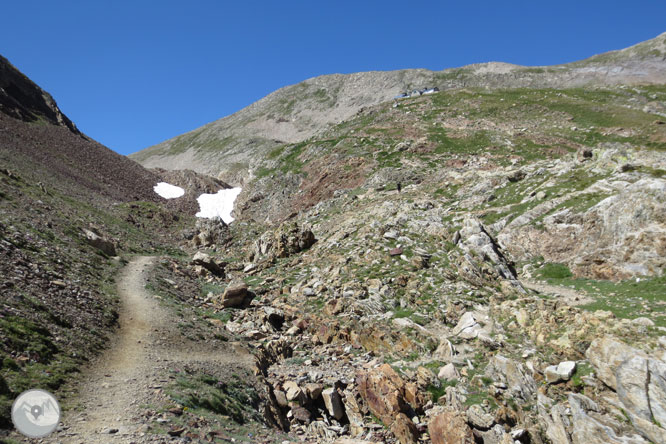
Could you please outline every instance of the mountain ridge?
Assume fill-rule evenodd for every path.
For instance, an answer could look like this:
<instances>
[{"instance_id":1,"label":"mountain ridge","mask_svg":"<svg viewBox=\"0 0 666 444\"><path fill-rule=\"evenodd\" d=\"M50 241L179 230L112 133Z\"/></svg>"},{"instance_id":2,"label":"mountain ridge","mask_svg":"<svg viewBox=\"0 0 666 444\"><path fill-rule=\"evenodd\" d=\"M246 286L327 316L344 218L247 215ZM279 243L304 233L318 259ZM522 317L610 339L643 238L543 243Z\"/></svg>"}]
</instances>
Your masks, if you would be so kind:
<instances>
[{"instance_id":1,"label":"mountain ridge","mask_svg":"<svg viewBox=\"0 0 666 444\"><path fill-rule=\"evenodd\" d=\"M436 71L422 69L387 71L373 71L349 74L332 74L314 77L279 89L233 114L209 123L197 129L134 153L129 156L145 166L172 169L186 168L214 176L238 186L247 180L255 166L255 159L282 144L301 142L351 117L362 108L388 101L401 92L417 88L437 86L442 90L470 87L490 88L549 87L560 88L591 85L666 83L666 32L652 39L623 49L596 55L584 60L554 66L522 66L499 62L490 62Z\"/></svg>"}]
</instances>

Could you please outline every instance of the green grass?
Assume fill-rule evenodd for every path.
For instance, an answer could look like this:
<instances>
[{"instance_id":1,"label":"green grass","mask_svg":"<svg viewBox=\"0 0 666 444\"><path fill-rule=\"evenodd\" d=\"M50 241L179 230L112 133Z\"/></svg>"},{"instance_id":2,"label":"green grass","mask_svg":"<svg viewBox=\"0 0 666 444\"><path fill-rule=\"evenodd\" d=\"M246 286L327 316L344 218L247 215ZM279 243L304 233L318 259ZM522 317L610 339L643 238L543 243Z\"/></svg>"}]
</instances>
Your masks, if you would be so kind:
<instances>
[{"instance_id":1,"label":"green grass","mask_svg":"<svg viewBox=\"0 0 666 444\"><path fill-rule=\"evenodd\" d=\"M431 396L432 401L437 404L438 399L446 394L446 387L454 387L458 384L458 380L440 380L439 386L435 385L429 385L426 389Z\"/></svg>"},{"instance_id":2,"label":"green grass","mask_svg":"<svg viewBox=\"0 0 666 444\"><path fill-rule=\"evenodd\" d=\"M180 372L176 377L174 382L166 388L166 392L173 401L195 412L204 411L231 417L236 423L243 424L249 421L260 421L261 419L258 409L260 401L259 395L252 386L245 384L241 378L237 376L221 380L217 376L201 373Z\"/></svg>"},{"instance_id":3,"label":"green grass","mask_svg":"<svg viewBox=\"0 0 666 444\"><path fill-rule=\"evenodd\" d=\"M574 275L572 273L566 265L557 263L545 263L538 271L538 276L543 279L563 279L572 277Z\"/></svg>"},{"instance_id":4,"label":"green grass","mask_svg":"<svg viewBox=\"0 0 666 444\"><path fill-rule=\"evenodd\" d=\"M569 269L561 264L545 264L537 271L537 275L552 285L570 287L594 299L595 301L581 307L590 311L603 310L612 311L618 318L632 319L640 317L646 317L652 320L656 326L666 327L666 312L664 308L666 304L666 275L659 277L641 278L638 282L634 279L617 282L586 279L574 279Z\"/></svg>"}]
</instances>

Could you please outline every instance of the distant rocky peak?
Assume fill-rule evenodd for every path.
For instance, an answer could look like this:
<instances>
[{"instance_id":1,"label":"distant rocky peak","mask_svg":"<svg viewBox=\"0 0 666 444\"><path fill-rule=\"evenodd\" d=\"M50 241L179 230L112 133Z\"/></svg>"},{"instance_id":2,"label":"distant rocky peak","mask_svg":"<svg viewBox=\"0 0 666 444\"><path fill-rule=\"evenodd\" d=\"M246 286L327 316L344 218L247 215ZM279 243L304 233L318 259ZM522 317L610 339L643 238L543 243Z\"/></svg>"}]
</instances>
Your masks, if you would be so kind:
<instances>
[{"instance_id":1,"label":"distant rocky peak","mask_svg":"<svg viewBox=\"0 0 666 444\"><path fill-rule=\"evenodd\" d=\"M74 124L61 112L52 96L42 89L16 68L5 58L0 55L0 111L12 117L29 122L44 121L51 124L66 127L76 134L81 134Z\"/></svg>"}]
</instances>

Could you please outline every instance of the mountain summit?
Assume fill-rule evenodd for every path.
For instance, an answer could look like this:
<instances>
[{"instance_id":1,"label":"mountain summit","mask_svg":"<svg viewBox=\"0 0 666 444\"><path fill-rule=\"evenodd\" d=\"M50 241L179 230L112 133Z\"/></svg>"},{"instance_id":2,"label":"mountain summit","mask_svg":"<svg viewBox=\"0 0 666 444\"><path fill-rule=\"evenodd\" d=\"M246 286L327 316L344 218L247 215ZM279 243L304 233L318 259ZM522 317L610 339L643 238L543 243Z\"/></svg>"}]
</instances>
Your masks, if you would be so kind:
<instances>
[{"instance_id":1,"label":"mountain summit","mask_svg":"<svg viewBox=\"0 0 666 444\"><path fill-rule=\"evenodd\" d=\"M282 88L232 115L133 154L129 157L145 166L169 169L191 169L238 184L248 179L248 173L256 169L256 162L271 150L286 143L297 143L316 135L353 116L361 109L391 100L400 93L428 87L437 87L441 90L468 88L496 89L509 88L561 88L662 83L666 82L666 32L655 38L621 50L613 51L569 64L539 67L528 67L496 62L477 64L435 72L423 69L324 75Z\"/></svg>"}]
</instances>

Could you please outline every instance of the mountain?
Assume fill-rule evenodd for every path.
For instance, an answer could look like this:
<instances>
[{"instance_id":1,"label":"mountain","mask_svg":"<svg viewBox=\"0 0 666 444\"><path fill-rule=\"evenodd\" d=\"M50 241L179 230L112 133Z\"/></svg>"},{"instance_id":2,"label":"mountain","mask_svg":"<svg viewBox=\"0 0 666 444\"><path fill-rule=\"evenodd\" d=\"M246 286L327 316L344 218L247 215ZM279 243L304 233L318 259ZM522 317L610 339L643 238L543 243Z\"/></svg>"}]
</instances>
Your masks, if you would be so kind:
<instances>
[{"instance_id":1,"label":"mountain","mask_svg":"<svg viewBox=\"0 0 666 444\"><path fill-rule=\"evenodd\" d=\"M404 70L388 72L368 72L344 75L338 74L317 77L280 89L234 114L129 156L147 167L158 167L168 169L189 169L215 176L234 184L240 184L248 179L256 168L256 161L273 149L285 143L301 142L351 117L363 108L388 101L400 93L426 87L438 87L442 90L465 88L558 88L663 83L666 79L666 33L653 39L622 50L610 52L581 61L563 65L538 67L527 67L495 62L473 65L436 72L425 70Z\"/></svg>"},{"instance_id":2,"label":"mountain","mask_svg":"<svg viewBox=\"0 0 666 444\"><path fill-rule=\"evenodd\" d=\"M663 34L655 40L567 65L536 68L490 63L436 73L423 70L326 76L284 88L236 114L175 140L173 158L221 163L223 178L243 189L234 202L234 222L192 219L195 196L230 186L221 180L190 170L147 170L112 155L57 119L33 118L46 110L32 103L28 111L1 114L0 180L0 443L5 435L11 399L30 386L54 389L68 407L63 425L52 437L59 442L108 442L111 435L136 443L230 440L256 442L544 443L666 442L665 374L666 364L666 89ZM155 179L184 187L184 196L164 203L148 190ZM87 157L127 171L128 177L105 177ZM392 99L399 91L438 85L441 91ZM115 331L120 297L127 309ZM119 345L97 356L112 336ZM69 391L70 381L83 381L81 391Z\"/></svg>"},{"instance_id":3,"label":"mountain","mask_svg":"<svg viewBox=\"0 0 666 444\"><path fill-rule=\"evenodd\" d=\"M56 390L105 346L117 320L118 303L112 279L121 262L112 257L120 254L170 249L169 227L193 217L163 205L164 201L154 193L153 186L160 180L159 176L85 136L61 111L53 98L0 56L0 295L0 431L11 424L8 411L14 396L34 386Z\"/></svg>"}]
</instances>

